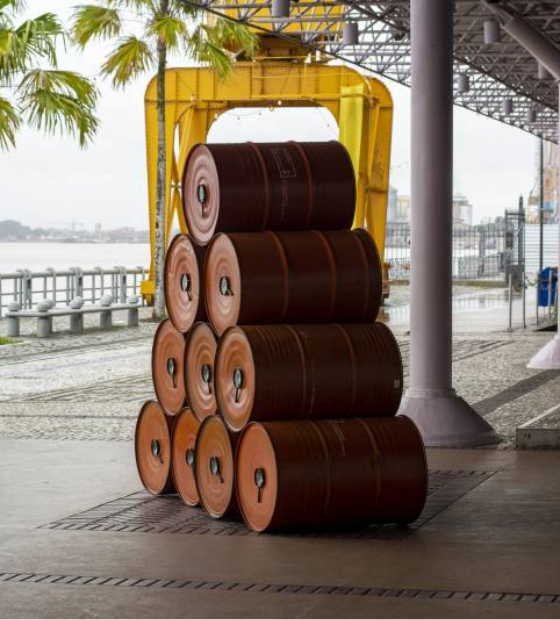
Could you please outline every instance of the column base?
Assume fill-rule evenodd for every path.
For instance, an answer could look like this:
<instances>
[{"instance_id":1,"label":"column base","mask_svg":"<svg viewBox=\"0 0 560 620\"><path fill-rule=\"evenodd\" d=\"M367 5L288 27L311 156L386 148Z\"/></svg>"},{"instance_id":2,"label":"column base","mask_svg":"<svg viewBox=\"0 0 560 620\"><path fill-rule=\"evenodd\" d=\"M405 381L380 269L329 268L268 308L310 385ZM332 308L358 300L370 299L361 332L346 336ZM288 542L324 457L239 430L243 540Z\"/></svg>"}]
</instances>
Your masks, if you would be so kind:
<instances>
[{"instance_id":1,"label":"column base","mask_svg":"<svg viewBox=\"0 0 560 620\"><path fill-rule=\"evenodd\" d=\"M550 370L555 369L560 369L560 338L558 334L541 349L530 361L527 365L527 368L534 369Z\"/></svg>"},{"instance_id":2,"label":"column base","mask_svg":"<svg viewBox=\"0 0 560 620\"><path fill-rule=\"evenodd\" d=\"M421 433L426 447L473 447L498 443L501 439L489 423L484 420L467 402L456 394L454 390L409 390L402 402L399 414L405 414L415 422Z\"/></svg>"}]
</instances>

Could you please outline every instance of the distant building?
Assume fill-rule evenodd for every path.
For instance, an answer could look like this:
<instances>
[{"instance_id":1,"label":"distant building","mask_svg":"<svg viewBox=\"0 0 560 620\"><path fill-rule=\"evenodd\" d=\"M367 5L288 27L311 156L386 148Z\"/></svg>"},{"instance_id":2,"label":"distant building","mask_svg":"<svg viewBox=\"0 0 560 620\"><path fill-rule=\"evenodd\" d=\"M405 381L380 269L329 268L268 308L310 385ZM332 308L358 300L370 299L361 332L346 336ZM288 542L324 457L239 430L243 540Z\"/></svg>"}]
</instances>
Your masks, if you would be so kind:
<instances>
[{"instance_id":1,"label":"distant building","mask_svg":"<svg viewBox=\"0 0 560 620\"><path fill-rule=\"evenodd\" d=\"M410 223L410 205L411 203L410 196L406 195L399 195L397 198L396 217L396 221L402 223Z\"/></svg>"},{"instance_id":2,"label":"distant building","mask_svg":"<svg viewBox=\"0 0 560 620\"><path fill-rule=\"evenodd\" d=\"M397 215L397 202L398 192L396 188L389 186L388 194L387 215L387 222L395 222Z\"/></svg>"},{"instance_id":3,"label":"distant building","mask_svg":"<svg viewBox=\"0 0 560 620\"><path fill-rule=\"evenodd\" d=\"M453 199L453 224L463 224L467 226L472 226L473 218L473 209L472 205L464 195L456 194Z\"/></svg>"},{"instance_id":4,"label":"distant building","mask_svg":"<svg viewBox=\"0 0 560 620\"><path fill-rule=\"evenodd\" d=\"M389 195L387 216L388 222L395 223L410 223L411 199L409 195L398 195L395 189L391 187L389 191ZM457 194L453 199L453 224L462 224L468 226L472 226L473 220L473 206L465 196Z\"/></svg>"}]
</instances>

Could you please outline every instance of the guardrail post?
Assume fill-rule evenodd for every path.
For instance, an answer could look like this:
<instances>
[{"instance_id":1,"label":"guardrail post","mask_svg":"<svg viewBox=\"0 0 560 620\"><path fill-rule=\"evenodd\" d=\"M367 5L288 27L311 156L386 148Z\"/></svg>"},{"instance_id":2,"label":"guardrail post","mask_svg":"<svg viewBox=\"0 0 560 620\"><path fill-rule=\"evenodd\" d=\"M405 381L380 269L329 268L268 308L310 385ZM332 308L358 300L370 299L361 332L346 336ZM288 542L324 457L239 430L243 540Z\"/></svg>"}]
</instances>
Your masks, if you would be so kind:
<instances>
[{"instance_id":1,"label":"guardrail post","mask_svg":"<svg viewBox=\"0 0 560 620\"><path fill-rule=\"evenodd\" d=\"M522 321L523 329L526 329L526 277L525 272L523 272L522 281Z\"/></svg>"},{"instance_id":2,"label":"guardrail post","mask_svg":"<svg viewBox=\"0 0 560 620\"><path fill-rule=\"evenodd\" d=\"M509 324L508 331L511 332L512 330L512 315L513 307L512 309L513 299L513 276L511 272L510 271L509 278Z\"/></svg>"}]
</instances>

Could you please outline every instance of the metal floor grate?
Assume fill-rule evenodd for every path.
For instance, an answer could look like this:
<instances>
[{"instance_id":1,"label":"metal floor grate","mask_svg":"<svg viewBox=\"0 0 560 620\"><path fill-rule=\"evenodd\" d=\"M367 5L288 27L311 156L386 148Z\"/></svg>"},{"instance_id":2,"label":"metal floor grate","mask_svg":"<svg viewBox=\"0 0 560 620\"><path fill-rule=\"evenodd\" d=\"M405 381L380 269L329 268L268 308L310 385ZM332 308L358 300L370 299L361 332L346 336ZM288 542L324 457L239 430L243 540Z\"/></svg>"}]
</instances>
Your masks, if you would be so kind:
<instances>
[{"instance_id":1,"label":"metal floor grate","mask_svg":"<svg viewBox=\"0 0 560 620\"><path fill-rule=\"evenodd\" d=\"M85 511L42 526L44 528L62 530L97 531L234 536L259 536L247 528L240 520L215 520L210 517L200 508L192 508L185 505L175 496L154 497L145 491L139 491ZM430 471L428 499L420 518L408 527L386 526L372 526L332 531L315 531L289 532L291 537L365 539L385 539L398 540L403 539L422 526L463 496L493 475L495 471L437 471ZM272 535L287 535L280 533Z\"/></svg>"},{"instance_id":2,"label":"metal floor grate","mask_svg":"<svg viewBox=\"0 0 560 620\"><path fill-rule=\"evenodd\" d=\"M241 592L269 594L361 596L421 600L469 602L560 604L560 594L483 591L453 590L435 590L408 588L383 588L375 587L291 584L273 583L193 580L175 579L157 579L149 578L81 575L66 575L22 573L0 573L0 589L7 585L24 585L28 584L94 587L104 586L151 589L158 590L171 589L226 592Z\"/></svg>"}]
</instances>

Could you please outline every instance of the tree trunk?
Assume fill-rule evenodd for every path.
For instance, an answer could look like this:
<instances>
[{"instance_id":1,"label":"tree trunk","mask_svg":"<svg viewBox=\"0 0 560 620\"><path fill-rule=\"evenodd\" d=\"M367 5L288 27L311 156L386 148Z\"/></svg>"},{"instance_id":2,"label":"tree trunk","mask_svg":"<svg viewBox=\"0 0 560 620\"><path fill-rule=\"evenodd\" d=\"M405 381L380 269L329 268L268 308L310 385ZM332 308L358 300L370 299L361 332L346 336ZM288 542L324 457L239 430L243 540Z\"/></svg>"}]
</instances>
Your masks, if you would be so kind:
<instances>
[{"instance_id":1,"label":"tree trunk","mask_svg":"<svg viewBox=\"0 0 560 620\"><path fill-rule=\"evenodd\" d=\"M166 108L165 103L165 78L167 47L166 41L160 38L157 46L158 58L157 81L157 117L158 135L157 158L156 204L155 225L155 255L154 259L155 269L155 296L153 310L153 319L162 319L165 314L164 280L165 242L165 217L166 195L166 144L165 121ZM167 15L169 8L169 0L160 0L160 15Z\"/></svg>"}]
</instances>

